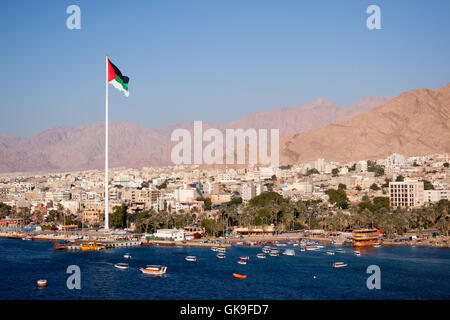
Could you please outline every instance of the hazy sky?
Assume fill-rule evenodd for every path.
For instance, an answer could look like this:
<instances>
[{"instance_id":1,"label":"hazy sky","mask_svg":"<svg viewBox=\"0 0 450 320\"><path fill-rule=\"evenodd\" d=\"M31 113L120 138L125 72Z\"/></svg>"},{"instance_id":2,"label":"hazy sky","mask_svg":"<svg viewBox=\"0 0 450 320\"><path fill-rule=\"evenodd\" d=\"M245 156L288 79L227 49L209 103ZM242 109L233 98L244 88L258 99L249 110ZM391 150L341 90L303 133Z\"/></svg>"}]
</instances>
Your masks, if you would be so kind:
<instances>
[{"instance_id":1,"label":"hazy sky","mask_svg":"<svg viewBox=\"0 0 450 320\"><path fill-rule=\"evenodd\" d=\"M450 1L391 1L382 1L220 0L161 0L29 1L0 1L0 17L1 69L3 75L0 88L0 133L28 136L56 126L85 126L97 121L104 121L105 79L105 53L109 53L111 60L130 80L128 98L110 85L110 119L129 121L153 128L194 120L225 123L254 112L298 105L322 97L345 107L367 95L394 96L404 91L423 87L435 89L450 82ZM81 7L81 30L68 30L66 7L75 3ZM368 30L366 9L371 3L381 7L381 30Z\"/></svg>"}]
</instances>

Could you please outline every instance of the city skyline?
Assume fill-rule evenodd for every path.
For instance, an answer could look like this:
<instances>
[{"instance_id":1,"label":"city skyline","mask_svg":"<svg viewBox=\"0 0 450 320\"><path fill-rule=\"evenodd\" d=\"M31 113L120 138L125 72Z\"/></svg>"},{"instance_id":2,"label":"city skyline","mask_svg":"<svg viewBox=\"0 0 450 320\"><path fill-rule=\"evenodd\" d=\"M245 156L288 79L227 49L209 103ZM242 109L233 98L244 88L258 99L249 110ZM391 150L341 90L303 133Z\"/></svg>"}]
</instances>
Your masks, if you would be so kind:
<instances>
[{"instance_id":1,"label":"city skyline","mask_svg":"<svg viewBox=\"0 0 450 320\"><path fill-rule=\"evenodd\" d=\"M0 39L4 44L2 70L8 77L1 90L2 97L0 125L3 133L26 137L56 126L82 127L103 119L103 56L109 52L112 61L126 70L130 77L130 97L126 100L115 92L111 94L111 119L134 122L146 127L155 128L195 120L217 123L226 123L254 112L298 105L323 98L346 107L365 96L394 96L404 91L425 87L435 89L448 83L450 67L446 54L450 45L441 39L448 38L450 23L445 15L449 6L448 2L438 1L431 3L378 1L381 11L381 30L368 30L366 26L368 0L357 4L325 2L318 4L287 1L281 6L267 2L217 2L185 3L135 2L131 4L78 1L81 11L81 30L69 30L66 26L68 0L57 4L25 2L3 5L1 24L3 31Z\"/></svg>"}]
</instances>

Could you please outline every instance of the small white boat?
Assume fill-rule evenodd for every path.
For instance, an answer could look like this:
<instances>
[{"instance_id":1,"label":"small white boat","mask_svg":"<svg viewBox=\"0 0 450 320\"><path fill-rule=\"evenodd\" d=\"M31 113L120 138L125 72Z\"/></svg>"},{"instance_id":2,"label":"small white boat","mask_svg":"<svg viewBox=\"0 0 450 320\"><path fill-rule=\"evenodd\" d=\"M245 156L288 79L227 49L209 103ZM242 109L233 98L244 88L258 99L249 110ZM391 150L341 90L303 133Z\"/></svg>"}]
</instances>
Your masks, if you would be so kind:
<instances>
[{"instance_id":1,"label":"small white boat","mask_svg":"<svg viewBox=\"0 0 450 320\"><path fill-rule=\"evenodd\" d=\"M279 253L271 252L270 251L269 256L274 257L278 257L279 255Z\"/></svg>"},{"instance_id":2,"label":"small white boat","mask_svg":"<svg viewBox=\"0 0 450 320\"><path fill-rule=\"evenodd\" d=\"M266 257L265 253L257 253L257 258L261 259L265 259Z\"/></svg>"},{"instance_id":3,"label":"small white boat","mask_svg":"<svg viewBox=\"0 0 450 320\"><path fill-rule=\"evenodd\" d=\"M240 260L236 263L240 264L245 265L247 264L247 261L245 260Z\"/></svg>"},{"instance_id":4,"label":"small white boat","mask_svg":"<svg viewBox=\"0 0 450 320\"><path fill-rule=\"evenodd\" d=\"M334 263L333 264L333 268L338 268L345 267L348 265L343 262L336 262Z\"/></svg>"},{"instance_id":5,"label":"small white boat","mask_svg":"<svg viewBox=\"0 0 450 320\"><path fill-rule=\"evenodd\" d=\"M382 246L380 244L376 244L372 246L375 248L379 248Z\"/></svg>"},{"instance_id":6,"label":"small white boat","mask_svg":"<svg viewBox=\"0 0 450 320\"><path fill-rule=\"evenodd\" d=\"M305 247L301 247L300 250L301 252L305 252L306 251Z\"/></svg>"},{"instance_id":7,"label":"small white boat","mask_svg":"<svg viewBox=\"0 0 450 320\"><path fill-rule=\"evenodd\" d=\"M211 251L216 252L217 252L219 248L215 247L213 247L212 246Z\"/></svg>"},{"instance_id":8,"label":"small white boat","mask_svg":"<svg viewBox=\"0 0 450 320\"><path fill-rule=\"evenodd\" d=\"M240 256L240 259L244 261L246 261L250 259L249 256Z\"/></svg>"},{"instance_id":9,"label":"small white boat","mask_svg":"<svg viewBox=\"0 0 450 320\"><path fill-rule=\"evenodd\" d=\"M219 253L226 253L226 248L217 248L216 252L217 251Z\"/></svg>"},{"instance_id":10,"label":"small white boat","mask_svg":"<svg viewBox=\"0 0 450 320\"><path fill-rule=\"evenodd\" d=\"M327 251L326 254L329 255L335 255L335 252L329 251Z\"/></svg>"},{"instance_id":11,"label":"small white boat","mask_svg":"<svg viewBox=\"0 0 450 320\"><path fill-rule=\"evenodd\" d=\"M354 253L356 256L360 256L362 254L358 251L354 251Z\"/></svg>"},{"instance_id":12,"label":"small white boat","mask_svg":"<svg viewBox=\"0 0 450 320\"><path fill-rule=\"evenodd\" d=\"M47 280L38 280L37 282L37 286L40 287L46 287L47 285Z\"/></svg>"},{"instance_id":13,"label":"small white boat","mask_svg":"<svg viewBox=\"0 0 450 320\"><path fill-rule=\"evenodd\" d=\"M305 248L307 249L305 250L310 251L315 251L321 249L315 246L310 246Z\"/></svg>"},{"instance_id":14,"label":"small white boat","mask_svg":"<svg viewBox=\"0 0 450 320\"><path fill-rule=\"evenodd\" d=\"M131 255L127 253L127 255L126 253L123 257L127 259L130 259L131 257Z\"/></svg>"},{"instance_id":15,"label":"small white boat","mask_svg":"<svg viewBox=\"0 0 450 320\"><path fill-rule=\"evenodd\" d=\"M117 269L123 270L127 270L129 267L130 266L126 263L118 263L113 266Z\"/></svg>"},{"instance_id":16,"label":"small white boat","mask_svg":"<svg viewBox=\"0 0 450 320\"><path fill-rule=\"evenodd\" d=\"M222 253L220 253L215 256L220 259L225 259L226 257L226 255Z\"/></svg>"},{"instance_id":17,"label":"small white boat","mask_svg":"<svg viewBox=\"0 0 450 320\"><path fill-rule=\"evenodd\" d=\"M294 250L290 249L286 249L283 253L283 255L290 256L295 256L295 254Z\"/></svg>"},{"instance_id":18,"label":"small white boat","mask_svg":"<svg viewBox=\"0 0 450 320\"><path fill-rule=\"evenodd\" d=\"M263 253L269 253L271 250L271 248L269 247L263 247L262 250Z\"/></svg>"},{"instance_id":19,"label":"small white boat","mask_svg":"<svg viewBox=\"0 0 450 320\"><path fill-rule=\"evenodd\" d=\"M346 252L342 249L338 249L334 252L339 253L344 253Z\"/></svg>"},{"instance_id":20,"label":"small white boat","mask_svg":"<svg viewBox=\"0 0 450 320\"><path fill-rule=\"evenodd\" d=\"M197 260L196 256L186 256L185 259L186 261L191 262L196 262Z\"/></svg>"},{"instance_id":21,"label":"small white boat","mask_svg":"<svg viewBox=\"0 0 450 320\"><path fill-rule=\"evenodd\" d=\"M287 244L285 243L277 243L276 246L278 247L287 246Z\"/></svg>"},{"instance_id":22,"label":"small white boat","mask_svg":"<svg viewBox=\"0 0 450 320\"><path fill-rule=\"evenodd\" d=\"M144 268L141 268L139 269L143 274L148 275L161 275L166 274L167 267L166 266L156 265L148 265Z\"/></svg>"}]
</instances>

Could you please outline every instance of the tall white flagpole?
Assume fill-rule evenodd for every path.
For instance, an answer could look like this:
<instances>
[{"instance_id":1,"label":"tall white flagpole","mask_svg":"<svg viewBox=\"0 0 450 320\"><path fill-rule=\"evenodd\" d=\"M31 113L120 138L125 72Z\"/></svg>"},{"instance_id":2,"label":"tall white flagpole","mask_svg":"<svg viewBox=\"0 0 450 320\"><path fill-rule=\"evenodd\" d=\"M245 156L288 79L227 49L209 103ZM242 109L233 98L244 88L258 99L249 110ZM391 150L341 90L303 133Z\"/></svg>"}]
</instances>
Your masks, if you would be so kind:
<instances>
[{"instance_id":1,"label":"tall white flagpole","mask_svg":"<svg viewBox=\"0 0 450 320\"><path fill-rule=\"evenodd\" d=\"M105 82L106 92L106 103L105 108L106 106L105 123L105 211L105 229L109 229L109 189L108 166L108 56L106 53L106 78Z\"/></svg>"}]
</instances>

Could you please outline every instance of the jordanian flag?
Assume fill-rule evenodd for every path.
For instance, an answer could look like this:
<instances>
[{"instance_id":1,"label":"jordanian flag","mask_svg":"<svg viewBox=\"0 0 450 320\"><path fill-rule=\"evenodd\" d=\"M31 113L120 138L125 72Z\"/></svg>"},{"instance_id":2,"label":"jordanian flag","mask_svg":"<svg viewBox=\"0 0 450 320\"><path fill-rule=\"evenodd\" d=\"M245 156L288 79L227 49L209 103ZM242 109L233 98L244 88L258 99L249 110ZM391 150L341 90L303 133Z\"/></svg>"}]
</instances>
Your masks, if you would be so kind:
<instances>
[{"instance_id":1,"label":"jordanian flag","mask_svg":"<svg viewBox=\"0 0 450 320\"><path fill-rule=\"evenodd\" d=\"M130 77L124 76L123 76L119 69L112 63L111 62L108 57L108 83L113 85L113 86L119 90L124 92L125 96L129 96L128 86L129 78Z\"/></svg>"}]
</instances>

